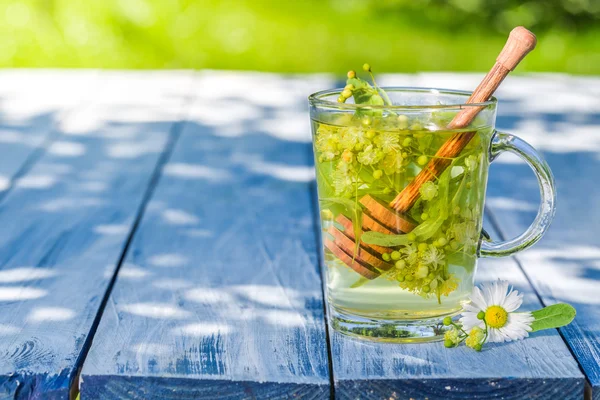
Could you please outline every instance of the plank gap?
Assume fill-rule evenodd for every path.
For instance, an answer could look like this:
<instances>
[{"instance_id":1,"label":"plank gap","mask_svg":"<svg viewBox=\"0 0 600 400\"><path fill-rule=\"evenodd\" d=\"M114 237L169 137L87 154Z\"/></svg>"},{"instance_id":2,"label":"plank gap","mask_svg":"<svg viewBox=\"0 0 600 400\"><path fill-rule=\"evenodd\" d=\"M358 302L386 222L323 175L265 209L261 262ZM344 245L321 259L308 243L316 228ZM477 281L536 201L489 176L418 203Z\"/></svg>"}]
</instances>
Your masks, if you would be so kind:
<instances>
[{"instance_id":1,"label":"plank gap","mask_svg":"<svg viewBox=\"0 0 600 400\"><path fill-rule=\"evenodd\" d=\"M164 167L171 155L174 147L181 134L182 129L186 122L186 120L175 122L170 130L167 142L157 162L141 202L136 213L135 219L117 263L114 273L109 283L82 349L82 350L75 364L75 372L72 376L70 384L70 399L73 400L79 395L79 389L78 385L79 381L80 373L92 343L105 308L107 304L114 286L117 280L120 269L126 257L133 238L142 219L148 204L159 181Z\"/></svg>"},{"instance_id":2,"label":"plank gap","mask_svg":"<svg viewBox=\"0 0 600 400\"><path fill-rule=\"evenodd\" d=\"M556 329L572 356L576 361L578 367L585 379L586 386L584 393L584 400L591 400L592 396L591 383L582 366L578 358L572 348L569 342L565 337L561 329ZM531 287L542 306L547 306L531 278L523 266L517 255L510 256L514 261ZM503 241L507 240L505 234L502 230L500 225L493 211L486 206L484 210L487 215L490 222L500 238Z\"/></svg>"},{"instance_id":3,"label":"plank gap","mask_svg":"<svg viewBox=\"0 0 600 400\"><path fill-rule=\"evenodd\" d=\"M330 334L330 327L328 323L328 310L327 295L325 290L324 275L325 274L324 267L324 259L322 242L320 216L318 201L318 196L317 192L316 181L313 181L310 188L312 199L311 204L314 222L315 238L318 251L318 257L319 271L321 279L321 290L323 298L324 321L325 325L325 335L327 346L328 367L330 384L330 399L335 399L335 388L333 370L333 365L332 346ZM312 150L310 154L312 157Z\"/></svg>"}]
</instances>

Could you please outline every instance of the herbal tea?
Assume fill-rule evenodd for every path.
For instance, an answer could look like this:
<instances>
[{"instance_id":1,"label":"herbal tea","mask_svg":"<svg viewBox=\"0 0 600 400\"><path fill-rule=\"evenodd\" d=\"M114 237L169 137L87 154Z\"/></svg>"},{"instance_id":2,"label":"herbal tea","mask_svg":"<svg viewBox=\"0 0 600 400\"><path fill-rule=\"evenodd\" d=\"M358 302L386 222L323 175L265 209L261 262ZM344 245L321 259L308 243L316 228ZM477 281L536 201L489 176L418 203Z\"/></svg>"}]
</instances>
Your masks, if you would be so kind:
<instances>
[{"instance_id":1,"label":"herbal tea","mask_svg":"<svg viewBox=\"0 0 600 400\"><path fill-rule=\"evenodd\" d=\"M379 88L368 63L362 69L370 74L372 85L356 76L355 71L349 71L347 83L343 90L325 90L309 96L316 170L323 236L329 317L333 328L343 333L376 339L406 342L440 340L450 317L463 308L472 289L477 257L501 257L510 255L534 244L547 229L554 214L555 193L552 175L546 163L532 147L513 135L494 131L497 100L491 96L507 75L535 45L535 36L523 28L514 28L494 65L473 93L440 89L412 88ZM490 161L504 151L518 155L533 169L538 179L542 201L536 219L523 234L507 241L480 240L487 173Z\"/></svg>"},{"instance_id":2,"label":"herbal tea","mask_svg":"<svg viewBox=\"0 0 600 400\"><path fill-rule=\"evenodd\" d=\"M472 288L477 246L479 241L487 170L487 150L492 128L480 128L464 150L437 179L420 186L420 199L402 219L413 225L409 233L403 233L403 226L390 226L390 222L378 220L364 206L368 200L389 204L400 191L411 182L455 131L438 130L452 114L431 115L428 121L410 118L404 115L361 116L329 113L324 120L313 120L314 144L319 198L327 272L329 303L340 311L367 317L398 319L413 319L446 314L460 310ZM383 225L391 234L375 235L374 224Z\"/></svg>"}]
</instances>

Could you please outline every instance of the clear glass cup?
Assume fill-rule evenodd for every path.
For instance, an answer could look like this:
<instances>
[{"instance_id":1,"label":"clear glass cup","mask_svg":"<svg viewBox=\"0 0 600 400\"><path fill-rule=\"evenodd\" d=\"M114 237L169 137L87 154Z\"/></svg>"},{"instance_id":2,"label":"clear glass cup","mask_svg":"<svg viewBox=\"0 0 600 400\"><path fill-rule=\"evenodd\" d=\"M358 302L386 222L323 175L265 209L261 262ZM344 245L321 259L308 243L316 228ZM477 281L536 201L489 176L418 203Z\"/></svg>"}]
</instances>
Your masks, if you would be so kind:
<instances>
[{"instance_id":1,"label":"clear glass cup","mask_svg":"<svg viewBox=\"0 0 600 400\"><path fill-rule=\"evenodd\" d=\"M553 177L545 161L532 147L517 137L495 131L496 99L476 104L465 104L471 93L451 90L412 88L384 88L394 106L371 106L336 102L341 90L321 91L309 97L325 265L324 274L331 326L342 333L376 340L413 342L439 340L444 336L443 318L460 313L473 287L477 258L507 256L531 246L541 238L553 218L555 198ZM541 195L541 204L536 219L526 232L510 241L492 242L481 232L489 163L502 151L512 152L525 160L537 174ZM421 184L416 202L405 213L397 213L392 206L399 193L427 168L438 160L446 166L432 180ZM458 135L471 135L468 144L456 157L442 159L435 155L447 140ZM446 129L449 123L459 111L474 107L480 110L469 126L462 129Z\"/></svg>"}]
</instances>

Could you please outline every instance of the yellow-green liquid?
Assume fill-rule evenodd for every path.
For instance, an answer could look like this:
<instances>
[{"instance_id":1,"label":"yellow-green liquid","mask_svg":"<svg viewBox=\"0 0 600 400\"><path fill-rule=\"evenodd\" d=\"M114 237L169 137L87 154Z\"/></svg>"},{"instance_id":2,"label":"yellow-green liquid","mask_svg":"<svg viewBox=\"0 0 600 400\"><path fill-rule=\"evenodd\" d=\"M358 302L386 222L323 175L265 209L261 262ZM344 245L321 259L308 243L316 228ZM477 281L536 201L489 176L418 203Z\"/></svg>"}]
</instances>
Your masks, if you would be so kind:
<instances>
[{"instance_id":1,"label":"yellow-green liquid","mask_svg":"<svg viewBox=\"0 0 600 400\"><path fill-rule=\"evenodd\" d=\"M472 288L480 233L488 165L487 150L492 132L489 127L468 128L465 132L476 132L464 150L455 158L449 159L450 165L421 191L420 198L405 216L416 224L413 235L398 230L402 244L384 246L385 253L376 251L361 240L361 250L394 266L388 270L370 267L378 276L367 278L336 256L326 244L324 249L327 281L327 293L330 304L339 311L368 318L396 320L415 320L441 316L458 312L467 300ZM459 132L440 129L448 121L415 119L392 115L358 118L354 116L330 114L318 121L313 120L314 149L324 242L333 241L330 229L337 229L351 239L355 230L366 231L361 226L362 214L371 214L360 202L361 197L368 195L387 205L407 186L430 161L445 141ZM337 220L342 215L353 222L352 232L346 231ZM357 253L346 248L346 255L354 260Z\"/></svg>"}]
</instances>

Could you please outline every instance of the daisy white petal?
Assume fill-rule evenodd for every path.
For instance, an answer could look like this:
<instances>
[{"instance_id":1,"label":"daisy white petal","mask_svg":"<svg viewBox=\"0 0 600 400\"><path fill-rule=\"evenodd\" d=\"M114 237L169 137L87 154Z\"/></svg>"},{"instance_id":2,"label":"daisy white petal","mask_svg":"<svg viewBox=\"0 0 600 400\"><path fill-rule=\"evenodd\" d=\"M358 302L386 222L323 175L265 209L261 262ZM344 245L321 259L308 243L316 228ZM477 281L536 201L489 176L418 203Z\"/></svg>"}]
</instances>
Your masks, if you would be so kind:
<instances>
[{"instance_id":1,"label":"daisy white petal","mask_svg":"<svg viewBox=\"0 0 600 400\"><path fill-rule=\"evenodd\" d=\"M476 314L477 313L482 310L481 309L481 308L475 306L471 304L465 304L463 307L463 309L467 312L472 312Z\"/></svg>"},{"instance_id":2,"label":"daisy white petal","mask_svg":"<svg viewBox=\"0 0 600 400\"><path fill-rule=\"evenodd\" d=\"M495 282L493 283L484 284L486 285L482 289L484 295L484 299L486 303L486 308L488 307L496 304L495 301L496 296L495 295L496 286Z\"/></svg>"},{"instance_id":3,"label":"daisy white petal","mask_svg":"<svg viewBox=\"0 0 600 400\"><path fill-rule=\"evenodd\" d=\"M509 318L508 323L511 324L515 324L520 326L527 331L531 331L531 325L535 318L533 316L530 312L526 312L522 313L513 313L509 314Z\"/></svg>"},{"instance_id":4,"label":"daisy white petal","mask_svg":"<svg viewBox=\"0 0 600 400\"><path fill-rule=\"evenodd\" d=\"M493 305L500 305L503 303L507 293L508 289L508 282L506 281L497 281L492 284L493 286L493 297L492 299Z\"/></svg>"},{"instance_id":5,"label":"daisy white petal","mask_svg":"<svg viewBox=\"0 0 600 400\"><path fill-rule=\"evenodd\" d=\"M477 317L477 313L473 313L465 312L459 321L462 325L464 330L469 331L475 327L479 327L483 329L484 325L483 321L479 320Z\"/></svg>"},{"instance_id":6,"label":"daisy white petal","mask_svg":"<svg viewBox=\"0 0 600 400\"><path fill-rule=\"evenodd\" d=\"M507 327L505 327L497 329L498 335L502 338L498 341L501 342L509 342L513 340L515 340L518 335L519 330L514 330ZM512 338L515 337L515 339Z\"/></svg>"},{"instance_id":7,"label":"daisy white petal","mask_svg":"<svg viewBox=\"0 0 600 400\"><path fill-rule=\"evenodd\" d=\"M496 329L490 329L492 330L488 330L488 337L487 341L490 342L502 342L504 341L501 336L498 330Z\"/></svg>"},{"instance_id":8,"label":"daisy white petal","mask_svg":"<svg viewBox=\"0 0 600 400\"><path fill-rule=\"evenodd\" d=\"M505 298L502 305L501 303L501 306L508 312L512 312L519 308L521 305L523 300L523 295L518 293L520 292L511 290L507 296Z\"/></svg>"},{"instance_id":9,"label":"daisy white petal","mask_svg":"<svg viewBox=\"0 0 600 400\"><path fill-rule=\"evenodd\" d=\"M487 304L484 298L482 291L476 286L473 289L471 296L470 296L472 304L480 310L484 310L487 308Z\"/></svg>"}]
</instances>

